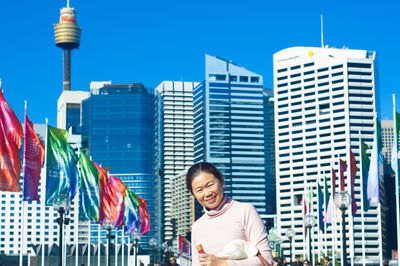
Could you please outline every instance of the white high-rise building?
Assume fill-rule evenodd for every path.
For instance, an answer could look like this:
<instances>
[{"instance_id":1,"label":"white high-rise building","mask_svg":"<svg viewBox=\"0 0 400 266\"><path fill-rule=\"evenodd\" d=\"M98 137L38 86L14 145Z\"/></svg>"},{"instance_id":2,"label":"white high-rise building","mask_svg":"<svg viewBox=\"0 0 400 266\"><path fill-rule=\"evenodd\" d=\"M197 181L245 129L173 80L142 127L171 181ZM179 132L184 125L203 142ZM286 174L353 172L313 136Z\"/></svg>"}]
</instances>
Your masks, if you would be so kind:
<instances>
[{"instance_id":1,"label":"white high-rise building","mask_svg":"<svg viewBox=\"0 0 400 266\"><path fill-rule=\"evenodd\" d=\"M375 62L376 52L361 50L304 47L293 47L278 52L273 56L274 66L275 130L277 199L278 229L282 235L291 227L296 233L293 242L293 255L300 255L308 257L307 238L304 234L303 209L301 202L308 188L314 192L311 211L318 218L317 183L324 187L323 177L328 177L329 193L332 193L331 183L332 167L337 172L336 191L339 191L339 158L347 163L346 180L346 191L350 192L350 149L355 153L358 168L360 168L359 133L367 144L372 145L374 126L374 113L378 110L377 105L379 101L377 94L377 75ZM356 201L359 209L355 216L351 216L351 207L346 211L347 255L348 260L356 261L362 259L364 250L366 259L378 261L381 257L385 246L385 234L382 230L382 221L379 217L380 212L377 207L371 207L364 215L364 225L365 247L362 241L363 232L361 214L361 190L360 171L358 171L355 186ZM328 226L325 233L318 229L318 223L312 229L313 255L321 253L341 258L341 228L339 220L333 225ZM283 249L289 249L289 243L282 243Z\"/></svg>"},{"instance_id":2,"label":"white high-rise building","mask_svg":"<svg viewBox=\"0 0 400 266\"><path fill-rule=\"evenodd\" d=\"M183 218L173 212L173 197L174 177L181 175L183 171L189 167L194 163L193 154L193 147L194 143L193 132L193 90L200 82L164 81L155 89L156 101L156 168L159 179L159 185L162 192L159 198L160 204L159 212L160 212L158 224L164 225L164 240L169 240L177 237L173 235L173 229L172 220L174 217L179 224Z\"/></svg>"}]
</instances>

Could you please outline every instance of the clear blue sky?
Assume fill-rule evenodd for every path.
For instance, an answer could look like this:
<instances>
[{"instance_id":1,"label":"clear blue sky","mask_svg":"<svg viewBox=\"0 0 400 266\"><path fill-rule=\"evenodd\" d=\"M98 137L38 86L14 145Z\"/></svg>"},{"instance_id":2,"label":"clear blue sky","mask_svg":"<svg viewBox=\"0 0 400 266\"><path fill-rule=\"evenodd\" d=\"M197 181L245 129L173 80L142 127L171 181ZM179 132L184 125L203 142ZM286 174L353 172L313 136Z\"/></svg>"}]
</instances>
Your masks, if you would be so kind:
<instances>
[{"instance_id":1,"label":"clear blue sky","mask_svg":"<svg viewBox=\"0 0 400 266\"><path fill-rule=\"evenodd\" d=\"M77 23L82 29L81 48L72 52L72 90L89 90L90 81L110 80L114 83L142 82L145 86L154 88L163 80L203 81L204 77L204 57L206 53L228 59L264 76L264 87L273 88L272 55L279 50L294 46L320 46L320 14L324 14L324 43L337 48L345 46L351 49L376 50L379 60L382 117L392 119L392 94L397 93L399 110L400 86L399 82L400 4L398 0L384 1L318 0L312 1L228 0L172 0L168 1L134 0L71 0L71 6L77 10ZM55 46L53 24L58 22L60 8L66 7L66 0L14 1L1 1L0 8L0 76L3 80L4 96L23 122L24 100L28 100L28 114L35 123L43 123L47 116L51 125L56 125L57 100L62 91L62 50Z\"/></svg>"}]
</instances>

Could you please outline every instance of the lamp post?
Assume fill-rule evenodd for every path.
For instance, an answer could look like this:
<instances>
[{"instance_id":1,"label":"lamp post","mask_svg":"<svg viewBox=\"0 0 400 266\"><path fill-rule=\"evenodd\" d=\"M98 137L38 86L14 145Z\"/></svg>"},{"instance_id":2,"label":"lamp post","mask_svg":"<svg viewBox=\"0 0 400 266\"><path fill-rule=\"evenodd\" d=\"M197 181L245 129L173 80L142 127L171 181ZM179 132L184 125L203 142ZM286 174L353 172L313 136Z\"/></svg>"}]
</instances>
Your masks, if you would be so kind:
<instances>
[{"instance_id":1,"label":"lamp post","mask_svg":"<svg viewBox=\"0 0 400 266\"><path fill-rule=\"evenodd\" d=\"M60 195L56 196L53 202L53 206L55 210L60 214L59 218L57 218L57 222L59 226L59 266L63 266L63 224L68 225L69 223L69 218L64 218L64 214L69 208L70 207L68 198L64 195Z\"/></svg>"},{"instance_id":2,"label":"lamp post","mask_svg":"<svg viewBox=\"0 0 400 266\"><path fill-rule=\"evenodd\" d=\"M103 226L107 231L107 266L111 266L111 258L110 249L111 239L114 238L111 234L111 230L114 228L115 224L115 223L114 219L110 217L106 217L103 221Z\"/></svg>"},{"instance_id":3,"label":"lamp post","mask_svg":"<svg viewBox=\"0 0 400 266\"><path fill-rule=\"evenodd\" d=\"M334 197L334 201L336 206L341 210L342 220L342 247L343 261L343 265L347 266L347 247L346 242L345 221L345 212L348 207L350 203L350 195L345 191L339 191L341 192L336 193Z\"/></svg>"},{"instance_id":4,"label":"lamp post","mask_svg":"<svg viewBox=\"0 0 400 266\"><path fill-rule=\"evenodd\" d=\"M304 223L307 228L308 228L309 238L309 255L310 265L313 265L312 250L312 244L311 231L313 226L315 225L316 221L315 217L313 215L309 214L307 214L304 219Z\"/></svg>"},{"instance_id":5,"label":"lamp post","mask_svg":"<svg viewBox=\"0 0 400 266\"><path fill-rule=\"evenodd\" d=\"M158 244L158 242L156 238L151 238L149 241L150 246L152 247L153 263L154 264L156 264L157 263L156 258L156 248Z\"/></svg>"},{"instance_id":6,"label":"lamp post","mask_svg":"<svg viewBox=\"0 0 400 266\"><path fill-rule=\"evenodd\" d=\"M292 240L295 235L295 233L293 229L291 228L290 228L285 232L287 233L285 233L289 240L290 248L290 266L292 263Z\"/></svg>"},{"instance_id":7,"label":"lamp post","mask_svg":"<svg viewBox=\"0 0 400 266\"><path fill-rule=\"evenodd\" d=\"M168 250L169 246L168 248L168 243L167 241L163 243L161 247L163 251L163 265L167 263L166 261L167 257Z\"/></svg>"},{"instance_id":8,"label":"lamp post","mask_svg":"<svg viewBox=\"0 0 400 266\"><path fill-rule=\"evenodd\" d=\"M133 232L132 236L134 240L135 256L135 266L137 266L137 256L139 244L139 241L141 237L139 231L134 231L134 234Z\"/></svg>"}]
</instances>

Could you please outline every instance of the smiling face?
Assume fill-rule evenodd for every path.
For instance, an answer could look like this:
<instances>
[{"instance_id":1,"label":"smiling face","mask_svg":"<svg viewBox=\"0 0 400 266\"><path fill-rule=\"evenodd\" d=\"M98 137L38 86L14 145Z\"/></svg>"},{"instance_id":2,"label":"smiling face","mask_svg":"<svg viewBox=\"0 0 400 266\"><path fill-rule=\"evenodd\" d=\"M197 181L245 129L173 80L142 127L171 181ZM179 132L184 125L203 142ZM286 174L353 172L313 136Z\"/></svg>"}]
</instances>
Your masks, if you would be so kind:
<instances>
[{"instance_id":1,"label":"smiling face","mask_svg":"<svg viewBox=\"0 0 400 266\"><path fill-rule=\"evenodd\" d=\"M202 172L192 180L192 192L194 196L201 205L210 210L217 208L221 202L224 196L223 189L223 182L220 182L213 174Z\"/></svg>"}]
</instances>

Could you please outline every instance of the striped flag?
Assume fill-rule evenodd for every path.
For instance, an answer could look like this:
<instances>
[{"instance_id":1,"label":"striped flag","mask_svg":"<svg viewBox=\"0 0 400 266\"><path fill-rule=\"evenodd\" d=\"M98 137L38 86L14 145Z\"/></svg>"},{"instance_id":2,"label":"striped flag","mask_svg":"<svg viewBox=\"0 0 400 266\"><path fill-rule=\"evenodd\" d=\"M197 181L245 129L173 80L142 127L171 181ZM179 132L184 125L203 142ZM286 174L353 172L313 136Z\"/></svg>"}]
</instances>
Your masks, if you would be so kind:
<instances>
[{"instance_id":1,"label":"striped flag","mask_svg":"<svg viewBox=\"0 0 400 266\"><path fill-rule=\"evenodd\" d=\"M80 198L79 205L80 203L79 214L79 219L84 220L99 221L100 195L99 184L100 174L98 170L91 160L82 152L80 152Z\"/></svg>"},{"instance_id":2,"label":"striped flag","mask_svg":"<svg viewBox=\"0 0 400 266\"><path fill-rule=\"evenodd\" d=\"M79 183L79 174L77 166L79 160L72 147L67 143L68 135L67 130L55 128L48 126L47 129L47 139L46 143L47 147L46 174L46 205L51 205L57 195L67 195L69 201L72 201L78 189Z\"/></svg>"},{"instance_id":3,"label":"striped flag","mask_svg":"<svg viewBox=\"0 0 400 266\"><path fill-rule=\"evenodd\" d=\"M33 128L33 123L29 120L25 109L24 141L23 150L23 201L39 201L38 189L40 178L41 168L43 164L45 151L43 144L35 132Z\"/></svg>"}]
</instances>

